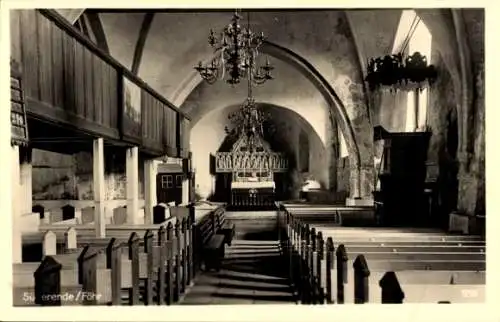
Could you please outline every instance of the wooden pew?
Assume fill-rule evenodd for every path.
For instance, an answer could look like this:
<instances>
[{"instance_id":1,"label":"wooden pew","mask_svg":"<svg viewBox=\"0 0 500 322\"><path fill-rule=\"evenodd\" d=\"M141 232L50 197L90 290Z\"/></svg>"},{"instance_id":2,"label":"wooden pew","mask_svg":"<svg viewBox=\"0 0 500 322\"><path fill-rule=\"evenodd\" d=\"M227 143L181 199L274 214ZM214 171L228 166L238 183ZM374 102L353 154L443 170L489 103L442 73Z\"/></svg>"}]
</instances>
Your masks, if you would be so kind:
<instances>
[{"instance_id":1,"label":"wooden pew","mask_svg":"<svg viewBox=\"0 0 500 322\"><path fill-rule=\"evenodd\" d=\"M22 263L13 265L14 277L13 289L15 305L31 305L35 304L48 305L60 305L61 301L67 304L81 304L82 298L77 296L78 292L82 292L79 270L83 262L81 259L81 250L71 247L75 245L76 234L70 230L67 235L69 249L61 254L56 254L57 250L55 234L49 231L45 234L43 247L44 251L44 256L42 261L38 263ZM55 296L48 296L55 290L60 290L58 294L66 294L62 298ZM56 283L56 286L50 283Z\"/></svg>"},{"instance_id":2,"label":"wooden pew","mask_svg":"<svg viewBox=\"0 0 500 322\"><path fill-rule=\"evenodd\" d=\"M370 260L363 254L356 254L354 261L349 259L346 248L342 243L334 252L333 238L329 236L325 248L322 232L316 233L316 229L284 212L285 218L279 220L280 224L285 226L282 244L289 259L290 265L289 275L297 291L300 302L313 304L322 303L346 303L352 300L356 303L374 302L393 303L394 299L387 300L387 292L391 293L394 298L400 296L396 287L386 285L394 285L393 271L402 270L396 273L400 274L405 282L405 287L410 295L406 297L411 302L431 301L435 303L444 299L451 299L455 302L467 302L462 293L464 288L479 300L484 298L484 284L485 280L484 263L481 259L482 252L477 252L479 264L475 263L470 267L466 267L464 262L459 268L454 261L454 267L450 268L449 262L440 259L433 262L421 264L419 260L397 259L391 258L391 253L399 256L398 252L376 252L372 253L385 259ZM376 286L369 282L370 275L380 281L377 287L382 287L382 292L368 292ZM348 267L352 267L354 271L354 281L348 282ZM436 275L430 273L428 269L442 268ZM383 289L392 287L395 289L390 291ZM422 272L414 269L427 269ZM451 256L461 253L452 252ZM389 242L386 247L393 247ZM478 268L483 271L474 272ZM405 245L411 247L417 247L414 245ZM369 262L372 272L368 267Z\"/></svg>"},{"instance_id":3,"label":"wooden pew","mask_svg":"<svg viewBox=\"0 0 500 322\"><path fill-rule=\"evenodd\" d=\"M221 222L218 217L220 216L222 211L215 211L206 216L201 222L197 224L196 231L197 253L202 255L199 261L200 269L202 262L205 266L205 270L215 269L220 270L225 251L224 243L226 236L218 233Z\"/></svg>"},{"instance_id":4,"label":"wooden pew","mask_svg":"<svg viewBox=\"0 0 500 322\"><path fill-rule=\"evenodd\" d=\"M297 204L283 203L278 206L281 210L306 220L310 223L319 223L326 222L330 225L334 224L338 226L352 225L359 226L360 223L364 225L375 226L376 224L375 211L373 207L361 206L354 207L352 206L311 204Z\"/></svg>"},{"instance_id":5,"label":"wooden pew","mask_svg":"<svg viewBox=\"0 0 500 322\"><path fill-rule=\"evenodd\" d=\"M234 238L236 225L225 218L225 211L223 210L215 212L215 215L213 219L217 221L216 226L219 227L216 234L220 234L224 235L224 243L228 245L229 246L231 246L232 240Z\"/></svg>"},{"instance_id":6,"label":"wooden pew","mask_svg":"<svg viewBox=\"0 0 500 322\"><path fill-rule=\"evenodd\" d=\"M186 291L193 275L192 225L189 218L185 218L181 221L177 220L175 227L170 221L166 229L162 225L158 231L155 247L153 231L147 231L143 239L139 238L138 233L132 232L127 241L112 238L108 239L105 248L101 244L104 240L100 240L99 246L89 244L78 253L56 255L55 236L53 232L47 233L50 238L52 248L46 251L46 255L41 263L33 263L21 264L14 267L14 280L26 284L15 287L17 297L28 289L34 289L42 285L43 279L32 281L35 271L43 271L45 275L58 276L48 280L52 291L62 288L66 292L72 291L74 303L75 293L100 294L99 298L87 296L84 304L95 305L103 304L110 305L117 305L121 304L134 305L142 303L147 305L156 304L172 304L178 301L182 293ZM70 304L59 301L55 304L44 301L41 305L59 305ZM144 247L140 250L142 241Z\"/></svg>"},{"instance_id":7,"label":"wooden pew","mask_svg":"<svg viewBox=\"0 0 500 322\"><path fill-rule=\"evenodd\" d=\"M81 210L77 209L73 206L69 204L64 205L59 209L53 209L50 211L46 211L45 207L41 205L37 204L32 207L32 212L38 214L42 222L46 224L72 223L77 224L82 222L81 214L82 214Z\"/></svg>"}]
</instances>

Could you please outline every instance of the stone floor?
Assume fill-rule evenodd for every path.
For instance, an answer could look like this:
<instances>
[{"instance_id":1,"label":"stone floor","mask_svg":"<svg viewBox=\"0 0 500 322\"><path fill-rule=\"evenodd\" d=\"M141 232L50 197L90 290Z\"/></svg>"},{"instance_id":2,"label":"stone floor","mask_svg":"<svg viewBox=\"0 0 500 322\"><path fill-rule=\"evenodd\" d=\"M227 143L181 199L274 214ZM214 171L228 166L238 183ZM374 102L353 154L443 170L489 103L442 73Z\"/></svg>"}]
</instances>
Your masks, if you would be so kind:
<instances>
[{"instance_id":1,"label":"stone floor","mask_svg":"<svg viewBox=\"0 0 500 322\"><path fill-rule=\"evenodd\" d=\"M192 286L179 304L185 305L214 304L277 304L296 303L291 289L285 276L286 272L284 264L280 255L277 241L247 240L234 240L232 246L226 248L226 254L222 268L219 272L202 272L197 277L193 287Z\"/></svg>"}]
</instances>

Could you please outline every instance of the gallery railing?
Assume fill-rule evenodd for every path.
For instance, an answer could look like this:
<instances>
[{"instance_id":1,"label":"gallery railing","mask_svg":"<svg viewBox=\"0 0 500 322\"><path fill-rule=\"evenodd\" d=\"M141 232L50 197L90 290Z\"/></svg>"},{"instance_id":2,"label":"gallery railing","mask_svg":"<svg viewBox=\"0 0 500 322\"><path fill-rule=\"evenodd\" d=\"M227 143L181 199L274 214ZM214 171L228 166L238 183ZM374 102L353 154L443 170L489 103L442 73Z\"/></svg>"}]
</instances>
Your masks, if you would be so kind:
<instances>
[{"instance_id":1,"label":"gallery railing","mask_svg":"<svg viewBox=\"0 0 500 322\"><path fill-rule=\"evenodd\" d=\"M187 157L189 150L189 118L166 99L71 25L54 10L38 9L10 10L11 30L11 58L19 63L23 78L26 101L26 112L29 117L52 122L99 137L126 142L137 145L150 154Z\"/></svg>"}]
</instances>

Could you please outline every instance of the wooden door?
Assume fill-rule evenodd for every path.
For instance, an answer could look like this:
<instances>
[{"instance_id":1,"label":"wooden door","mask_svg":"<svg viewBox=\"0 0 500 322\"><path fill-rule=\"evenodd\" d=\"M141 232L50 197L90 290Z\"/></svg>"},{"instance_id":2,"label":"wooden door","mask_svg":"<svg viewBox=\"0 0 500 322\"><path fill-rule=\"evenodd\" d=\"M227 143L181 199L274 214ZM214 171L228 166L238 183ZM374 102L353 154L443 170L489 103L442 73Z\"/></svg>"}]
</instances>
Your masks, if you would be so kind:
<instances>
[{"instance_id":1,"label":"wooden door","mask_svg":"<svg viewBox=\"0 0 500 322\"><path fill-rule=\"evenodd\" d=\"M157 203L166 203L171 202L182 203L182 187L183 173L162 173L157 175Z\"/></svg>"}]
</instances>

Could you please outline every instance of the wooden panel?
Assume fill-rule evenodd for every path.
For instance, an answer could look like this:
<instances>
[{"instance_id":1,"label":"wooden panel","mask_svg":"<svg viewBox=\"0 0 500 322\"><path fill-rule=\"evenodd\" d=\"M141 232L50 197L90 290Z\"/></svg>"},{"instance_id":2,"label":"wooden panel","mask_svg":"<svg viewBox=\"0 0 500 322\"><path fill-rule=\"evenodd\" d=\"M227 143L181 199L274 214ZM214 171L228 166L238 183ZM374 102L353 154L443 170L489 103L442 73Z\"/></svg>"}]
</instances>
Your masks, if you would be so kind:
<instances>
[{"instance_id":1,"label":"wooden panel","mask_svg":"<svg viewBox=\"0 0 500 322\"><path fill-rule=\"evenodd\" d=\"M88 66L85 62L85 58L84 47L79 43L75 41L75 58L74 62L75 74L74 73L75 83L73 93L75 97L76 114L82 116L87 116L91 113L86 110L85 103L86 88L88 88L86 85L86 75L85 71Z\"/></svg>"},{"instance_id":2,"label":"wooden panel","mask_svg":"<svg viewBox=\"0 0 500 322\"><path fill-rule=\"evenodd\" d=\"M64 90L65 86L64 71L64 61L63 36L63 32L58 28L54 27L51 28L52 50L52 73L53 99L53 105L56 107L64 107Z\"/></svg>"},{"instance_id":3,"label":"wooden panel","mask_svg":"<svg viewBox=\"0 0 500 322\"><path fill-rule=\"evenodd\" d=\"M177 126L177 112L167 106L166 105L164 111L165 115L164 134L165 144L168 156L173 157L177 157L177 148L176 143L177 137L176 132Z\"/></svg>"},{"instance_id":4,"label":"wooden panel","mask_svg":"<svg viewBox=\"0 0 500 322\"><path fill-rule=\"evenodd\" d=\"M122 77L123 86L122 90L123 100L123 112L122 127L123 139L134 144L140 144L142 140L142 128L143 124L142 120L144 111L143 112L142 95L142 88L133 80L126 76Z\"/></svg>"},{"instance_id":5,"label":"wooden panel","mask_svg":"<svg viewBox=\"0 0 500 322\"><path fill-rule=\"evenodd\" d=\"M23 72L24 81L26 92L26 96L35 99L39 100L39 88L38 67L39 63L38 48L37 24L35 23L37 18L37 13L33 10L20 10L21 30L21 44L22 66L21 68Z\"/></svg>"},{"instance_id":6,"label":"wooden panel","mask_svg":"<svg viewBox=\"0 0 500 322\"><path fill-rule=\"evenodd\" d=\"M39 77L40 94L39 99L44 102L54 105L54 101L52 93L53 84L52 83L52 75L53 71L52 62L52 49L51 34L52 24L37 12L37 16L39 51L39 63L38 67ZM25 72L31 72L29 69Z\"/></svg>"},{"instance_id":7,"label":"wooden panel","mask_svg":"<svg viewBox=\"0 0 500 322\"><path fill-rule=\"evenodd\" d=\"M150 114L151 104L152 104L150 95L144 90L142 90L141 93L141 98L142 110L143 112L141 116L143 125L142 130L142 136L149 139L150 137L149 133L148 115Z\"/></svg>"},{"instance_id":8,"label":"wooden panel","mask_svg":"<svg viewBox=\"0 0 500 322\"><path fill-rule=\"evenodd\" d=\"M119 115L121 114L121 110L118 106L118 99L120 94L118 90L118 71L110 66L108 69L109 73L109 77L108 79L109 85L108 89L114 89L108 92L109 98L109 104L108 102L110 113L110 124L112 128L118 128L119 124L118 123Z\"/></svg>"},{"instance_id":9,"label":"wooden panel","mask_svg":"<svg viewBox=\"0 0 500 322\"><path fill-rule=\"evenodd\" d=\"M101 92L102 119L102 124L107 126L111 126L111 109L116 109L110 105L110 97L109 86L111 85L109 81L110 75L110 68L105 62L101 61L102 71L102 82L103 88Z\"/></svg>"},{"instance_id":10,"label":"wooden panel","mask_svg":"<svg viewBox=\"0 0 500 322\"><path fill-rule=\"evenodd\" d=\"M190 132L190 121L182 116L181 121L181 127L179 132L181 143L181 157L186 159L189 155Z\"/></svg>"},{"instance_id":11,"label":"wooden panel","mask_svg":"<svg viewBox=\"0 0 500 322\"><path fill-rule=\"evenodd\" d=\"M170 125L171 129L172 137L171 146L173 147L175 156L179 156L179 151L177 142L178 132L178 126L177 117L178 113L173 110L171 111L174 111L171 123Z\"/></svg>"},{"instance_id":12,"label":"wooden panel","mask_svg":"<svg viewBox=\"0 0 500 322\"><path fill-rule=\"evenodd\" d=\"M162 146L161 134L160 130L157 125L157 119L161 117L163 113L163 108L161 104L156 100L152 100L152 112L148 123L151 129L151 134L153 139L157 142L161 148Z\"/></svg>"},{"instance_id":13,"label":"wooden panel","mask_svg":"<svg viewBox=\"0 0 500 322\"><path fill-rule=\"evenodd\" d=\"M162 146L162 150L164 149L163 144L163 132L165 131L164 122L164 118L163 116L164 112L164 108L162 103L158 101L156 102L157 110L157 117L155 118L157 126L158 140L161 142Z\"/></svg>"},{"instance_id":14,"label":"wooden panel","mask_svg":"<svg viewBox=\"0 0 500 322\"><path fill-rule=\"evenodd\" d=\"M164 150L163 143L163 129L162 125L163 121L163 111L165 108L163 104L147 91L143 89L142 94L142 101L143 113L142 117L143 127L142 134L143 132L144 144L148 147L157 150L162 151Z\"/></svg>"},{"instance_id":15,"label":"wooden panel","mask_svg":"<svg viewBox=\"0 0 500 322\"><path fill-rule=\"evenodd\" d=\"M29 99L26 100L26 113L30 116L35 116L40 117L42 114L46 120L56 122L61 122L61 120L65 120L70 128L78 130L87 133L97 133L102 136L117 139L120 137L117 129L113 129L103 126L70 112L65 111L59 108L55 108L37 100Z\"/></svg>"},{"instance_id":16,"label":"wooden panel","mask_svg":"<svg viewBox=\"0 0 500 322\"><path fill-rule=\"evenodd\" d=\"M76 90L74 74L75 74L75 56L76 50L75 48L76 44L75 40L65 33L61 32L62 37L63 53L63 59L64 63L63 67L64 93L64 106L65 110L69 111L76 112L76 107L75 96L74 91Z\"/></svg>"},{"instance_id":17,"label":"wooden panel","mask_svg":"<svg viewBox=\"0 0 500 322\"><path fill-rule=\"evenodd\" d=\"M77 90L83 97L78 96L80 100L78 102L83 105L84 110L86 114L78 114L80 115L84 115L86 119L91 120L95 120L94 101L93 97L94 95L94 91L93 84L95 80L93 77L94 71L93 56L91 52L80 44L78 44L77 48L81 48L83 55L83 61L76 61L76 67L79 68L83 66L82 70L83 78L83 87L78 86Z\"/></svg>"},{"instance_id":18,"label":"wooden panel","mask_svg":"<svg viewBox=\"0 0 500 322\"><path fill-rule=\"evenodd\" d=\"M10 27L11 47L10 45L11 51L10 55L12 59L21 64L21 44L20 21L20 14L19 10L9 10L10 20Z\"/></svg>"},{"instance_id":19,"label":"wooden panel","mask_svg":"<svg viewBox=\"0 0 500 322\"><path fill-rule=\"evenodd\" d=\"M93 98L92 102L94 113L94 121L99 124L103 124L103 107L102 103L103 81L103 77L104 75L102 65L102 61L98 56L93 55L93 74L92 72L93 78ZM90 55L92 55L90 52L89 50Z\"/></svg>"}]
</instances>

